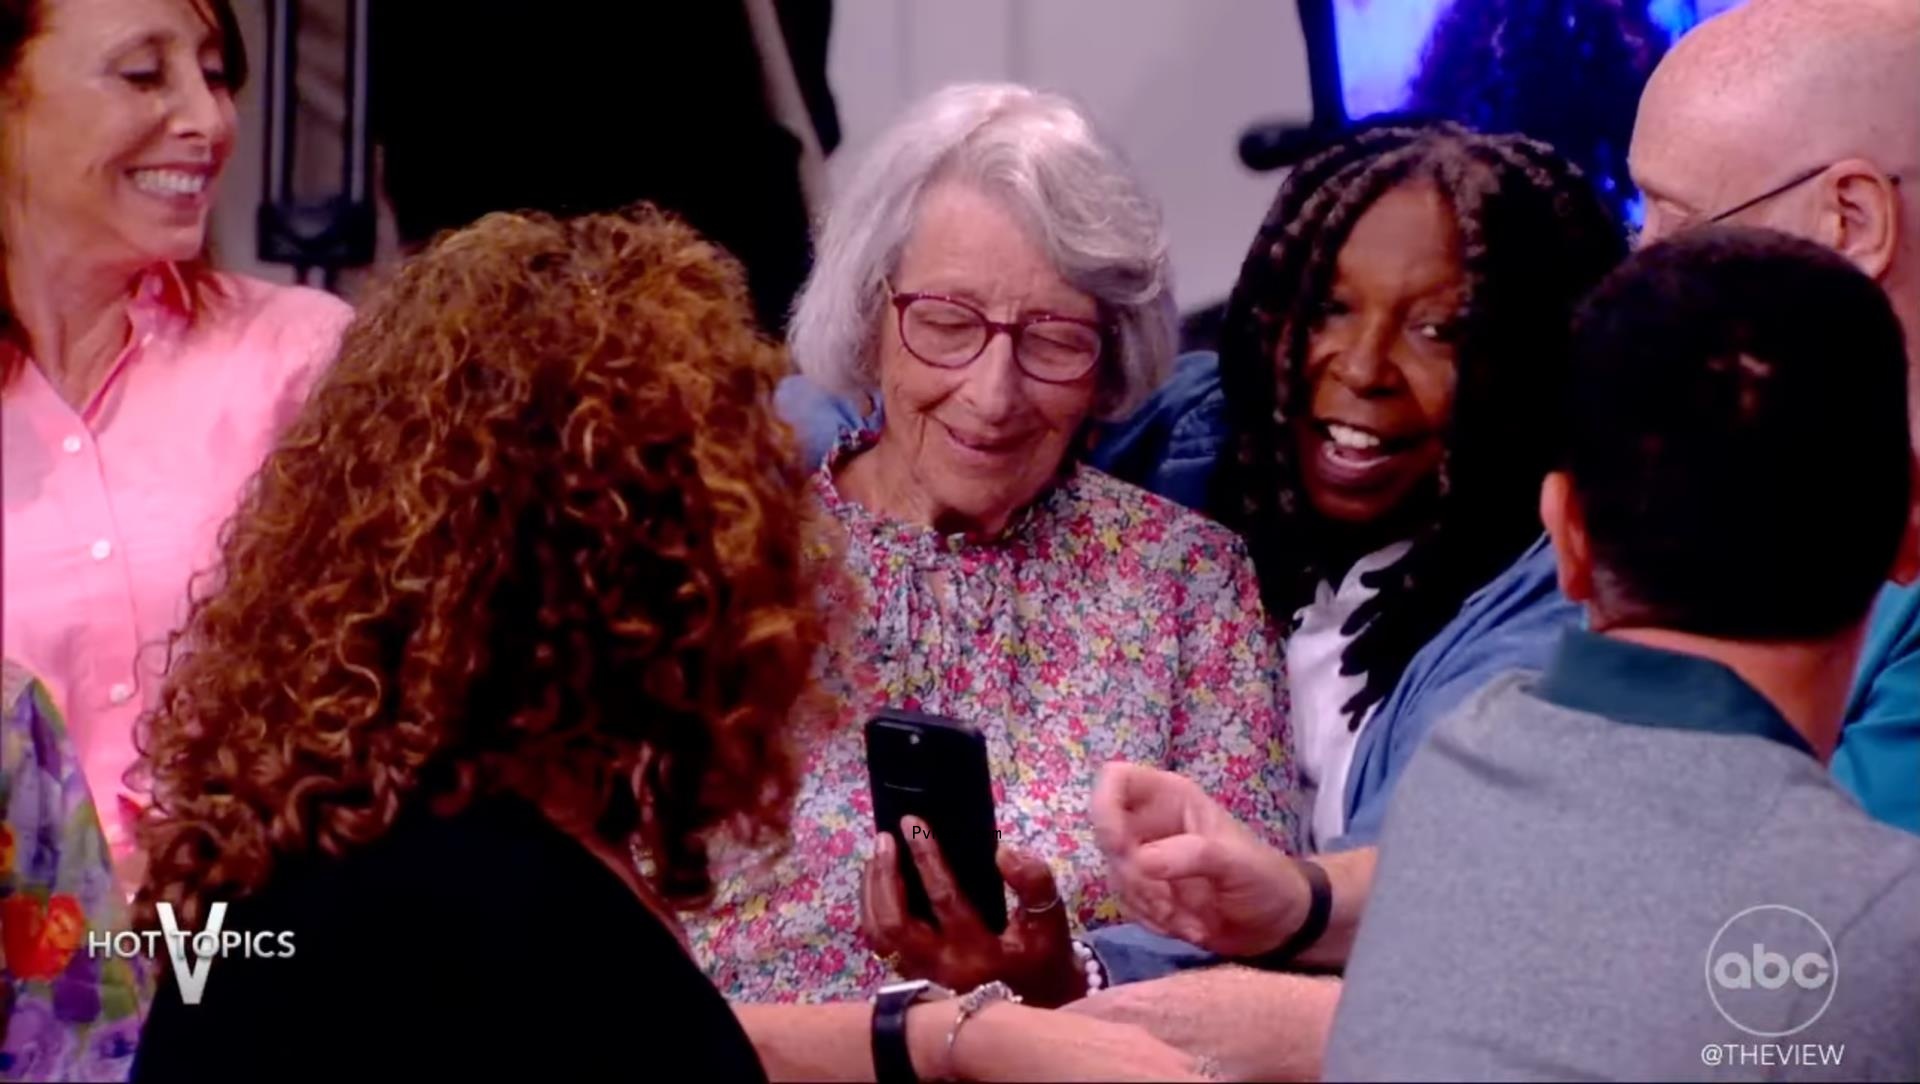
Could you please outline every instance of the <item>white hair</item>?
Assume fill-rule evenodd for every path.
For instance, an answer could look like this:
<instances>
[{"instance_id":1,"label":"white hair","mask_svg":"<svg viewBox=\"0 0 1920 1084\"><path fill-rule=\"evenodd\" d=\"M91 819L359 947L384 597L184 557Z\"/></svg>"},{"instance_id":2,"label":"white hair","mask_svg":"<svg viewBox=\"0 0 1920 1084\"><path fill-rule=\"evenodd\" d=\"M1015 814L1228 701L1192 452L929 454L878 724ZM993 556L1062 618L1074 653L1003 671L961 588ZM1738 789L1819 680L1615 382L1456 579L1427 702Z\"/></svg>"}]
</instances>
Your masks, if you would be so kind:
<instances>
[{"instance_id":1,"label":"white hair","mask_svg":"<svg viewBox=\"0 0 1920 1084\"><path fill-rule=\"evenodd\" d=\"M1116 330L1117 349L1103 360L1095 412L1103 418L1121 417L1135 409L1168 375L1177 343L1169 263L1159 207L1141 188L1120 153L1097 134L1084 112L1064 97L1010 84L968 84L945 87L922 100L880 137L831 204L819 235L815 266L797 300L789 329L790 352L802 373L826 389L865 400L878 389L876 340L885 287L916 224L921 196L938 180L960 179L994 199L1027 228L1065 282L1094 298Z\"/></svg>"}]
</instances>

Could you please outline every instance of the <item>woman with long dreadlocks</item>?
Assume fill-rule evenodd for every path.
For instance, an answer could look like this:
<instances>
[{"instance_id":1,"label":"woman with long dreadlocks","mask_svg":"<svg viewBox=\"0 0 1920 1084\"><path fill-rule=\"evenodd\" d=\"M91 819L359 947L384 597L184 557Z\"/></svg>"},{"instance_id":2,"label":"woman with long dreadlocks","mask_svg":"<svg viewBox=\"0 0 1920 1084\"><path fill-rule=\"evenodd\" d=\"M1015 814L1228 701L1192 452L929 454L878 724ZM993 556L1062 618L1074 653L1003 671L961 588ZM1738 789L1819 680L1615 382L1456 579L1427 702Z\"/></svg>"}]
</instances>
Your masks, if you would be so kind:
<instances>
[{"instance_id":1,"label":"woman with long dreadlocks","mask_svg":"<svg viewBox=\"0 0 1920 1084\"><path fill-rule=\"evenodd\" d=\"M1115 982L1129 982L1228 956L1261 956L1261 964L1339 968L1365 900L1377 826L1399 768L1433 719L1471 690L1454 681L1435 691L1453 701L1412 702L1395 690L1414 655L1540 536L1536 497L1553 452L1551 421L1573 305L1625 254L1624 235L1580 172L1547 146L1521 137L1481 135L1456 125L1380 124L1347 135L1289 175L1250 250L1227 308L1216 374L1191 355L1163 396L1095 453L1095 461L1207 508L1248 538L1268 614L1292 627L1286 645L1297 765L1315 789L1311 831L1316 849L1349 851L1295 863L1271 876L1288 890L1272 893L1280 937L1240 939L1166 920L1154 927L1199 947L1125 924L1088 935ZM1146 1023L1179 1046L1195 1039L1226 1066L1244 1039L1253 1058L1272 1058L1275 1046L1201 1020L1219 1008L1222 1021L1255 1019L1228 1007L1254 995L1301 1025L1301 1043L1283 1044L1299 1063L1247 1062L1237 1068L1257 1075L1312 1072L1339 987L1314 979L1263 994L1234 972L1203 972L1120 989L1089 1010ZM1149 846L1167 835L1191 833L1218 808L1199 788L1173 774L1121 765L1105 772L1092 802L1096 833L1131 915L1156 922L1155 894L1185 874L1166 866L1198 851ZM1507 639L1476 657L1490 674L1505 667L1523 642ZM1395 768L1348 780L1358 747L1378 761L1390 749ZM1528 627L1525 619L1504 622L1501 635Z\"/></svg>"},{"instance_id":2,"label":"woman with long dreadlocks","mask_svg":"<svg viewBox=\"0 0 1920 1084\"><path fill-rule=\"evenodd\" d=\"M1346 772L1358 738L1416 651L1451 619L1471 593L1515 560L1540 533L1535 500L1551 457L1550 419L1571 308L1624 253L1623 235L1580 173L1542 143L1441 125L1365 129L1304 164L1284 185L1250 251L1230 301L1219 359L1227 438L1212 484L1211 510L1250 540L1268 613L1293 625L1287 649L1297 745L1316 789L1312 836L1322 846L1344 835L1351 806L1377 795L1349 793Z\"/></svg>"}]
</instances>

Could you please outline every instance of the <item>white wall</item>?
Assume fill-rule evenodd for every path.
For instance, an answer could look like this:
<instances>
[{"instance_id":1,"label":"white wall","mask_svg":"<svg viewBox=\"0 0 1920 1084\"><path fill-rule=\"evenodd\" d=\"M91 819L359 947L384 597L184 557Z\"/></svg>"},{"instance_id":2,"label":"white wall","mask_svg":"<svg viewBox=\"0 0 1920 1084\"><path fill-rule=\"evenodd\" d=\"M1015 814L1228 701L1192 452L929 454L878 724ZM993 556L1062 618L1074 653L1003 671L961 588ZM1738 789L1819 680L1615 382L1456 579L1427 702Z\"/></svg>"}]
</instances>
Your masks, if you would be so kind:
<instances>
[{"instance_id":1,"label":"white wall","mask_svg":"<svg viewBox=\"0 0 1920 1084\"><path fill-rule=\"evenodd\" d=\"M1163 200L1173 251L1177 294L1184 310L1224 298L1278 184L1278 174L1252 174L1238 163L1236 148L1240 131L1254 120L1310 117L1306 56L1293 4L1284 0L971 0L964 4L909 0L836 0L829 72L847 138L830 163L830 176L845 176L864 145L912 99L956 80L1016 80L1064 92L1082 102L1139 168L1146 186Z\"/></svg>"},{"instance_id":2,"label":"white wall","mask_svg":"<svg viewBox=\"0 0 1920 1084\"><path fill-rule=\"evenodd\" d=\"M1279 178L1249 173L1236 160L1240 129L1258 119L1310 116L1305 52L1292 2L1277 0L836 0L829 73L843 122L845 142L829 163L829 177L843 176L868 141L914 98L956 80L1017 80L1064 92L1083 102L1130 157L1164 205L1172 241L1177 293L1183 308L1196 308L1225 296ZM240 141L222 184L213 232L224 265L288 282L288 268L256 263L254 217L261 192L261 97L265 68L265 0L236 0L256 76L240 101ZM317 19L302 34L309 55L338 47ZM303 78L302 92L323 109L327 96Z\"/></svg>"}]
</instances>

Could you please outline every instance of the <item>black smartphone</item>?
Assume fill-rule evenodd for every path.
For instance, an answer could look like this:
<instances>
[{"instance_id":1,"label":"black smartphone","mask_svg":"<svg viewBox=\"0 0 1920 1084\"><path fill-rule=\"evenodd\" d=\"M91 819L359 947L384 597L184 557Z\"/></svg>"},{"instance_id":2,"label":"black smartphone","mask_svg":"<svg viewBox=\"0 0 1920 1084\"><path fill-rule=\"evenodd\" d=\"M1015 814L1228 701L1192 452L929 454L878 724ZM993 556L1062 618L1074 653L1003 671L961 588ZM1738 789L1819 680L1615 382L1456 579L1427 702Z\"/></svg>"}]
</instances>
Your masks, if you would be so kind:
<instances>
[{"instance_id":1,"label":"black smartphone","mask_svg":"<svg viewBox=\"0 0 1920 1084\"><path fill-rule=\"evenodd\" d=\"M995 861L999 841L985 737L960 721L904 710L883 708L866 725L867 755L873 808L878 828L894 836L911 915L938 926L900 824L903 817L914 816L926 825L956 883L987 929L997 934L1007 927L1004 884Z\"/></svg>"}]
</instances>

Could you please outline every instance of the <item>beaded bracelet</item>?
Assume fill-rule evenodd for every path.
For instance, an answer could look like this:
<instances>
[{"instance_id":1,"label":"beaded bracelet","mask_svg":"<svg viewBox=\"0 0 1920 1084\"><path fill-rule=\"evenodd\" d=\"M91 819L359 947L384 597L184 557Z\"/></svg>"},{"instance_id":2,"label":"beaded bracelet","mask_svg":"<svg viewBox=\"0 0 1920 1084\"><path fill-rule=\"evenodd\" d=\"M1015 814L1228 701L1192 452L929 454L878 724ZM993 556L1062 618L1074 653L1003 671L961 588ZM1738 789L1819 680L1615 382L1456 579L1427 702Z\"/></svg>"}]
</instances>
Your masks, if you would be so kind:
<instances>
[{"instance_id":1,"label":"beaded bracelet","mask_svg":"<svg viewBox=\"0 0 1920 1084\"><path fill-rule=\"evenodd\" d=\"M1105 989L1111 984L1104 965L1090 945L1077 937L1072 939L1072 947L1077 965L1084 974L1086 982L1086 993L1090 995Z\"/></svg>"}]
</instances>

